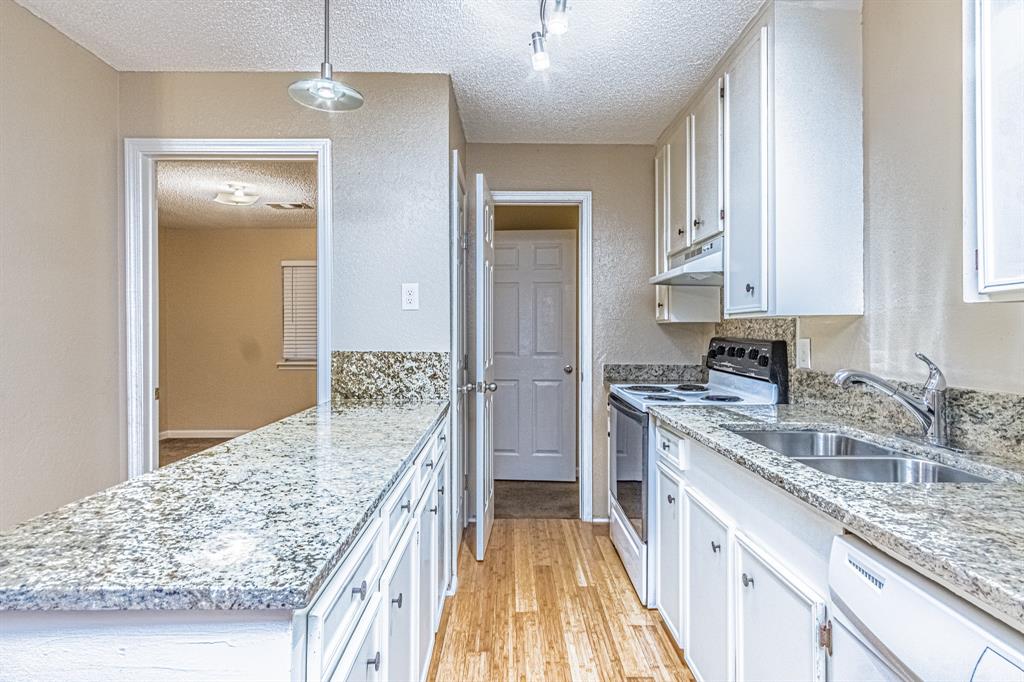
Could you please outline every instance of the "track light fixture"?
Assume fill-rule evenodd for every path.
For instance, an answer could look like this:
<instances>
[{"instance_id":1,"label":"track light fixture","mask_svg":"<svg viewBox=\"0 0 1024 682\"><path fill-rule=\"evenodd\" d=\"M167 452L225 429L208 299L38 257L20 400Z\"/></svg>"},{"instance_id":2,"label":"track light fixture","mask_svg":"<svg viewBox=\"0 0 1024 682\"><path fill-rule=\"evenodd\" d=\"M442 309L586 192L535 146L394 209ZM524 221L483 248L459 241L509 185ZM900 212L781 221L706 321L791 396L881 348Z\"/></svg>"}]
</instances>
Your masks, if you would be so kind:
<instances>
[{"instance_id":1,"label":"track light fixture","mask_svg":"<svg viewBox=\"0 0 1024 682\"><path fill-rule=\"evenodd\" d=\"M547 10L548 0L540 0L540 16L541 30L532 33L531 37L532 59L532 66L535 71L546 71L550 66L550 57L546 50L546 38L549 32L555 35L562 35L568 30L567 11L568 0L554 0L554 9L549 19Z\"/></svg>"}]
</instances>

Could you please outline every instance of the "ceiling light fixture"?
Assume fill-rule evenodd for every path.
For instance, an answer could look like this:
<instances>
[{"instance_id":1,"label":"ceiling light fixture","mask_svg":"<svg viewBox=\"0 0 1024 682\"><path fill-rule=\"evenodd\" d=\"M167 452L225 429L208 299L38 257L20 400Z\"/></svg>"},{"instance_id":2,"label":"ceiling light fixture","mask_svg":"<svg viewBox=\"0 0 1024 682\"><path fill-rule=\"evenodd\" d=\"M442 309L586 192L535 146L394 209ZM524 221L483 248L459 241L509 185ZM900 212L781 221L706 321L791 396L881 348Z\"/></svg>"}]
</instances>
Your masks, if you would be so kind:
<instances>
[{"instance_id":1,"label":"ceiling light fixture","mask_svg":"<svg viewBox=\"0 0 1024 682\"><path fill-rule=\"evenodd\" d=\"M547 7L548 0L540 0L540 16L541 30L531 33L532 61L534 71L546 71L550 66L550 57L546 50L546 38L549 32L556 35L564 34L568 30L567 17L567 0L555 0L555 8L549 21Z\"/></svg>"},{"instance_id":2,"label":"ceiling light fixture","mask_svg":"<svg viewBox=\"0 0 1024 682\"><path fill-rule=\"evenodd\" d=\"M255 194L248 194L245 192L247 185L239 183L228 183L228 191L218 193L214 199L218 203L237 206L246 206L254 204L259 200L260 196Z\"/></svg>"},{"instance_id":3,"label":"ceiling light fixture","mask_svg":"<svg viewBox=\"0 0 1024 682\"><path fill-rule=\"evenodd\" d=\"M288 91L292 99L306 107L328 112L348 111L357 109L363 105L364 101L362 94L352 87L342 82L333 79L333 68L329 61L330 0L324 0L324 55L319 78L305 79L297 81L290 85Z\"/></svg>"},{"instance_id":4,"label":"ceiling light fixture","mask_svg":"<svg viewBox=\"0 0 1024 682\"><path fill-rule=\"evenodd\" d=\"M567 4L567 0L555 0L555 5L549 20L548 25L549 32L554 35L562 35L566 33L568 29Z\"/></svg>"},{"instance_id":5,"label":"ceiling light fixture","mask_svg":"<svg viewBox=\"0 0 1024 682\"><path fill-rule=\"evenodd\" d=\"M533 52L532 57L532 66L535 71L544 71L550 67L550 58L545 49L545 38L541 32L533 32L531 38Z\"/></svg>"}]
</instances>

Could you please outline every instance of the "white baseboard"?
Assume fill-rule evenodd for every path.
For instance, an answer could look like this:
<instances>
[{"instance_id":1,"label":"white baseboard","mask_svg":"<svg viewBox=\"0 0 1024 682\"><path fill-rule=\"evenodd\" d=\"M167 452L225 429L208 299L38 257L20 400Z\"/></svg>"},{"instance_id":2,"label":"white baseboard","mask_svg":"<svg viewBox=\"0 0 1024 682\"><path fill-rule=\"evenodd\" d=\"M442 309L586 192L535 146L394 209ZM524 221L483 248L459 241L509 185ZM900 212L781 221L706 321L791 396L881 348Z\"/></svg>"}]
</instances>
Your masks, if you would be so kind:
<instances>
[{"instance_id":1,"label":"white baseboard","mask_svg":"<svg viewBox=\"0 0 1024 682\"><path fill-rule=\"evenodd\" d=\"M159 440L172 439L188 439L211 438L223 438L227 439L234 438L249 432L249 430L168 430L159 433Z\"/></svg>"},{"instance_id":2,"label":"white baseboard","mask_svg":"<svg viewBox=\"0 0 1024 682\"><path fill-rule=\"evenodd\" d=\"M591 522L597 524L606 524L610 523L610 519L607 517L593 517Z\"/></svg>"}]
</instances>

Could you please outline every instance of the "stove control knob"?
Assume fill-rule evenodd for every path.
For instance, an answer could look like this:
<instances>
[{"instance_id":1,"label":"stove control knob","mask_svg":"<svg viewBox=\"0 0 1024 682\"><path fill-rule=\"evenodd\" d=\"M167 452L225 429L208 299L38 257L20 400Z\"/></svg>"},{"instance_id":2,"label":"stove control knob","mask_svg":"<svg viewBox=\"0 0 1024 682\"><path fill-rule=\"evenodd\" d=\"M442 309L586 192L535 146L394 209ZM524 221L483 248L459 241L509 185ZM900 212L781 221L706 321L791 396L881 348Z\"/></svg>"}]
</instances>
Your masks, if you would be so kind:
<instances>
[{"instance_id":1,"label":"stove control knob","mask_svg":"<svg viewBox=\"0 0 1024 682\"><path fill-rule=\"evenodd\" d=\"M716 355L719 356L725 355L726 351L726 347L723 345L719 345L716 350Z\"/></svg>"},{"instance_id":2,"label":"stove control knob","mask_svg":"<svg viewBox=\"0 0 1024 682\"><path fill-rule=\"evenodd\" d=\"M769 364L769 356L767 355L762 355L759 359L758 364L762 367L767 367Z\"/></svg>"},{"instance_id":3,"label":"stove control knob","mask_svg":"<svg viewBox=\"0 0 1024 682\"><path fill-rule=\"evenodd\" d=\"M736 353L736 348L731 346L727 349L727 356L731 357L735 357Z\"/></svg>"},{"instance_id":4,"label":"stove control knob","mask_svg":"<svg viewBox=\"0 0 1024 682\"><path fill-rule=\"evenodd\" d=\"M754 348L753 348L749 350L748 357L751 360L757 360L760 353L758 349Z\"/></svg>"},{"instance_id":5,"label":"stove control knob","mask_svg":"<svg viewBox=\"0 0 1024 682\"><path fill-rule=\"evenodd\" d=\"M736 356L737 358L741 358L745 357L746 353L746 349L740 347L736 349Z\"/></svg>"}]
</instances>

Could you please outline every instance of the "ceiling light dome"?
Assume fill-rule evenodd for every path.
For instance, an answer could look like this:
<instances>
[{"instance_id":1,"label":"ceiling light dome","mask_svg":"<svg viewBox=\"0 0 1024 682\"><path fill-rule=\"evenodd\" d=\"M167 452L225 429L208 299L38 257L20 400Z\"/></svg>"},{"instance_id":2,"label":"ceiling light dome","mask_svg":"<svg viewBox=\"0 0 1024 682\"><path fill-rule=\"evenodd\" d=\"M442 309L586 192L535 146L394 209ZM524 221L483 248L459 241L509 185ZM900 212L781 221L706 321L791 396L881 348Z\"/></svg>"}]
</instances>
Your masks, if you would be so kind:
<instances>
[{"instance_id":1,"label":"ceiling light dome","mask_svg":"<svg viewBox=\"0 0 1024 682\"><path fill-rule=\"evenodd\" d=\"M362 94L352 87L342 82L333 79L333 68L329 61L329 0L325 0L324 35L324 59L321 65L320 77L300 80L291 84L288 90L290 97L301 105L318 110L329 112L348 111L357 109L363 105L364 101Z\"/></svg>"},{"instance_id":2,"label":"ceiling light dome","mask_svg":"<svg viewBox=\"0 0 1024 682\"><path fill-rule=\"evenodd\" d=\"M218 193L214 199L218 203L237 206L247 206L256 203L259 199L261 195L253 194L248 194L245 192L247 185L239 183L228 183L228 191Z\"/></svg>"}]
</instances>

